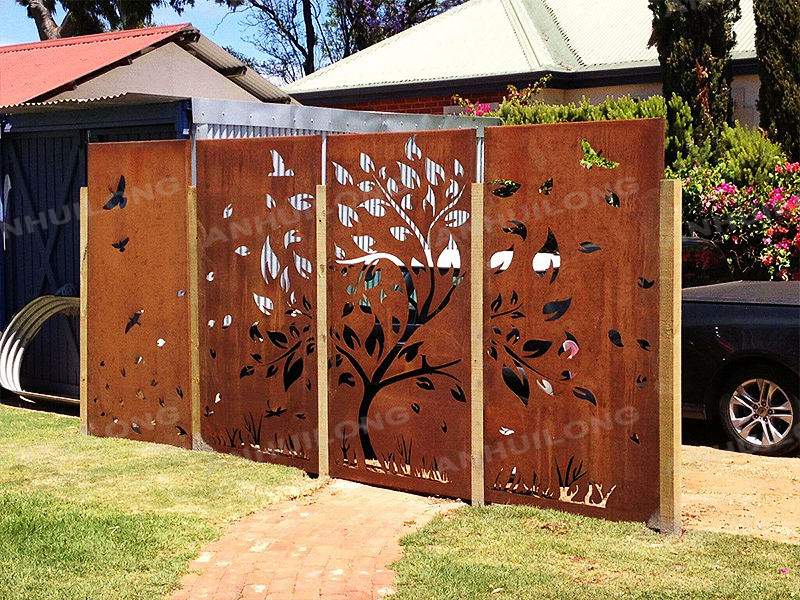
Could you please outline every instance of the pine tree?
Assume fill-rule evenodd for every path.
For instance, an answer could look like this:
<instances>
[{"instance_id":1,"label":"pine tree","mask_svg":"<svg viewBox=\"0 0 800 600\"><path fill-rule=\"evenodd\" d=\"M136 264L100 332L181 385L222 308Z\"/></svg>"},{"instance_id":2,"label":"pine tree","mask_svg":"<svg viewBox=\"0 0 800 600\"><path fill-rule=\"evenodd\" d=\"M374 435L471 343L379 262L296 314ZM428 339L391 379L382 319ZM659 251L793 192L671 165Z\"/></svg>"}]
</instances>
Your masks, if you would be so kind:
<instances>
[{"instance_id":1,"label":"pine tree","mask_svg":"<svg viewBox=\"0 0 800 600\"><path fill-rule=\"evenodd\" d=\"M648 0L653 16L653 37L650 44L656 46L662 70L664 98L669 98L676 94L685 100L691 109L694 128L693 132L695 144L700 147L711 141L713 147L723 129L733 119L733 103L731 93L732 74L731 53L735 44L734 24L741 16L739 0Z\"/></svg>"},{"instance_id":2,"label":"pine tree","mask_svg":"<svg viewBox=\"0 0 800 600\"><path fill-rule=\"evenodd\" d=\"M800 58L800 3L796 0L754 0L754 10L756 25L756 47L759 63L759 72L761 84L758 105L761 116L761 127L768 132L769 137L782 145L787 154L794 161L800 160Z\"/></svg>"}]
</instances>

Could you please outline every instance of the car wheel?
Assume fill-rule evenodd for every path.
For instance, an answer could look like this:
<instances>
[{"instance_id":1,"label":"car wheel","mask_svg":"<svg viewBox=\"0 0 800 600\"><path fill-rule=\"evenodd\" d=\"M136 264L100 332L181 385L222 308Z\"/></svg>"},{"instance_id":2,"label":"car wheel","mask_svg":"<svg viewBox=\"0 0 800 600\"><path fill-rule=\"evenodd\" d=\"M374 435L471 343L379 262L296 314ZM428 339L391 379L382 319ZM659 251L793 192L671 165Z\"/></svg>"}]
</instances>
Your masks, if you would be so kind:
<instances>
[{"instance_id":1,"label":"car wheel","mask_svg":"<svg viewBox=\"0 0 800 600\"><path fill-rule=\"evenodd\" d=\"M720 415L723 427L730 440L742 451L760 455L781 456L795 449L800 442L800 404L797 381L780 369L767 366L746 368L727 380L720 401Z\"/></svg>"}]
</instances>

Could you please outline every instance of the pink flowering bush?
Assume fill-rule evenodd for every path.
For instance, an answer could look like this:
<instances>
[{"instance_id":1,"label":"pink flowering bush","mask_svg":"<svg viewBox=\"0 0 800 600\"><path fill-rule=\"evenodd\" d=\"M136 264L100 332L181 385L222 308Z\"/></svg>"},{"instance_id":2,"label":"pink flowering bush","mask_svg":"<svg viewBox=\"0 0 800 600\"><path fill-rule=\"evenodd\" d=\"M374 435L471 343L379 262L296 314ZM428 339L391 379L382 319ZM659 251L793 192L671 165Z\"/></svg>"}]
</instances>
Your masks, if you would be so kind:
<instances>
[{"instance_id":1,"label":"pink flowering bush","mask_svg":"<svg viewBox=\"0 0 800 600\"><path fill-rule=\"evenodd\" d=\"M778 165L757 185L739 186L726 182L717 168L696 166L684 178L685 193L690 201L685 207L688 232L713 239L725 252L735 276L747 279L770 279L777 280L800 279L800 163L786 163ZM691 198L697 198L699 202L691 202Z\"/></svg>"}]
</instances>

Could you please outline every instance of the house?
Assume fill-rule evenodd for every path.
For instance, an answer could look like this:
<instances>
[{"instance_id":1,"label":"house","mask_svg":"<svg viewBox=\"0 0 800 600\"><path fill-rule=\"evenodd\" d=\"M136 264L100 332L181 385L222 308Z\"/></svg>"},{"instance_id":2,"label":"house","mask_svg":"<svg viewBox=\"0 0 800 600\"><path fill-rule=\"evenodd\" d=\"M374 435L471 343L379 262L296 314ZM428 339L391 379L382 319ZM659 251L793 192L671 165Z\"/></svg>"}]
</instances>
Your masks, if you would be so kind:
<instances>
[{"instance_id":1,"label":"house","mask_svg":"<svg viewBox=\"0 0 800 600\"><path fill-rule=\"evenodd\" d=\"M471 0L282 88L294 98L307 105L404 112L448 113L458 109L451 100L454 93L487 104L501 101L509 83L521 88L549 73L553 79L541 98L550 103L578 102L584 96L594 102L626 94L638 97L661 94L661 76L656 49L647 46L652 34L652 15L645 0ZM752 0L741 0L742 17L734 27L737 41L733 54L735 117L746 124L758 122L756 103L759 85L755 49L755 28Z\"/></svg>"}]
</instances>

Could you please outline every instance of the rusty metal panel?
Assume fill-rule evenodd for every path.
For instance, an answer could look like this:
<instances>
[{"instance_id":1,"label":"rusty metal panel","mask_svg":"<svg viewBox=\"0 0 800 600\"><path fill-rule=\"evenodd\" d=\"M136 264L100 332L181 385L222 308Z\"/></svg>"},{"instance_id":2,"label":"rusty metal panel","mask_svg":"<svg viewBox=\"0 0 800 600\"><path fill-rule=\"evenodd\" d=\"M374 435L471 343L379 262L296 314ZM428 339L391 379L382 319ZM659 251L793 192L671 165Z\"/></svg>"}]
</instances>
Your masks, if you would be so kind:
<instances>
[{"instance_id":1,"label":"rusty metal panel","mask_svg":"<svg viewBox=\"0 0 800 600\"><path fill-rule=\"evenodd\" d=\"M88 228L88 432L95 435L121 437L191 447L191 426L187 227L187 197L190 175L190 146L186 140L97 144L90 144L88 176L89 222L81 225Z\"/></svg>"},{"instance_id":2,"label":"rusty metal panel","mask_svg":"<svg viewBox=\"0 0 800 600\"><path fill-rule=\"evenodd\" d=\"M614 519L646 520L658 512L659 500L658 359L659 182L663 172L664 125L662 119L494 128L486 129L485 260L484 284L485 466L486 499L493 502L528 503Z\"/></svg>"},{"instance_id":3,"label":"rusty metal panel","mask_svg":"<svg viewBox=\"0 0 800 600\"><path fill-rule=\"evenodd\" d=\"M475 131L464 131L330 136L327 147L329 382L330 475L401 489L465 498L469 496L470 478L470 377L469 310L470 184L475 178Z\"/></svg>"},{"instance_id":4,"label":"rusty metal panel","mask_svg":"<svg viewBox=\"0 0 800 600\"><path fill-rule=\"evenodd\" d=\"M316 257L315 189L321 178L321 136L197 141L197 153L200 289L201 430L204 441L218 451L237 453L253 459L295 466L317 472Z\"/></svg>"}]
</instances>

